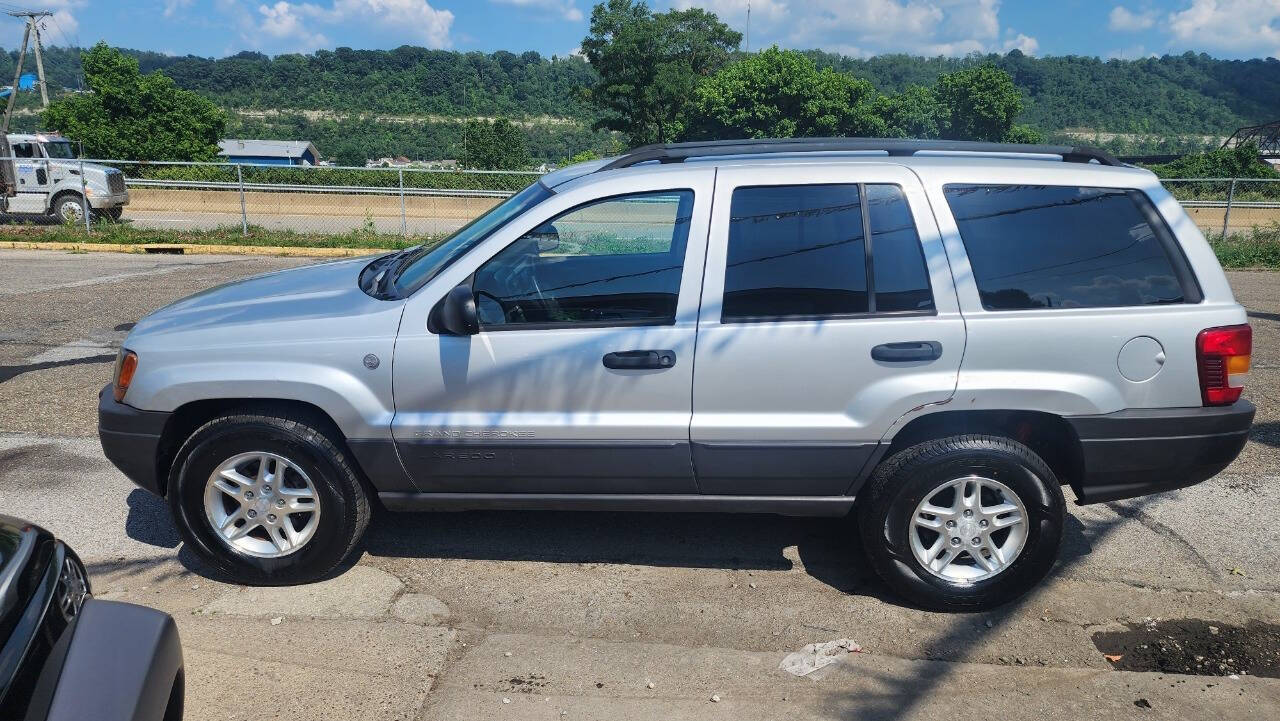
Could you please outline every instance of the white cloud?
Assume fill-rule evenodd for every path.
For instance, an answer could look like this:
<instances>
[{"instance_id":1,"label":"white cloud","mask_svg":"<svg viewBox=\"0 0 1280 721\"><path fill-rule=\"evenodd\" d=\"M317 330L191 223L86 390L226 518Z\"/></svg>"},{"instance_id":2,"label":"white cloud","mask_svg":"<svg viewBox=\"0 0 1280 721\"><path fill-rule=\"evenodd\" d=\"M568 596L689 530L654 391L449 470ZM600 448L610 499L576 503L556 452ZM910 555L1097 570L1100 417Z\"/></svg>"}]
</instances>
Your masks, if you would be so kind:
<instances>
[{"instance_id":1,"label":"white cloud","mask_svg":"<svg viewBox=\"0 0 1280 721\"><path fill-rule=\"evenodd\" d=\"M1109 29L1113 31L1126 32L1134 32L1149 29L1156 23L1158 13L1153 10L1149 10L1138 12L1131 11L1123 6L1115 6L1109 14Z\"/></svg>"},{"instance_id":2,"label":"white cloud","mask_svg":"<svg viewBox=\"0 0 1280 721\"><path fill-rule=\"evenodd\" d=\"M750 2L752 19L766 21L783 19L788 11L787 3L776 0L676 0L671 4L677 9L684 10L693 7L698 7L714 13L723 21L734 26L745 21L748 3Z\"/></svg>"},{"instance_id":3,"label":"white cloud","mask_svg":"<svg viewBox=\"0 0 1280 721\"><path fill-rule=\"evenodd\" d=\"M193 5L194 0L164 0L164 6L163 15L166 17L175 17L180 11Z\"/></svg>"},{"instance_id":4,"label":"white cloud","mask_svg":"<svg viewBox=\"0 0 1280 721\"><path fill-rule=\"evenodd\" d=\"M584 13L576 7L575 0L490 0L492 3L540 9L555 13L565 20L571 22L578 22L584 20Z\"/></svg>"},{"instance_id":5,"label":"white cloud","mask_svg":"<svg viewBox=\"0 0 1280 721\"><path fill-rule=\"evenodd\" d=\"M54 28L61 31L62 34L74 37L78 30L79 26L78 21L74 15L68 9L60 9L53 12L52 20L54 21ZM42 35L42 38L49 37L46 35ZM46 27L42 25L42 31ZM71 42L69 39L64 41Z\"/></svg>"},{"instance_id":6,"label":"white cloud","mask_svg":"<svg viewBox=\"0 0 1280 721\"><path fill-rule=\"evenodd\" d=\"M330 26L334 32L343 34L354 26L365 29L371 26L379 28L384 37L395 38L399 41L435 48L446 48L452 46L450 34L454 18L452 11L435 9L427 0L332 0L327 4L285 0L267 1L250 10L243 0L216 0L216 7L239 28L241 41L254 48L270 51L310 51L333 44L318 26Z\"/></svg>"},{"instance_id":7,"label":"white cloud","mask_svg":"<svg viewBox=\"0 0 1280 721\"><path fill-rule=\"evenodd\" d=\"M788 47L817 48L859 56L888 52L954 56L975 52L998 52L1018 48L1030 54L1039 48L1035 38L1003 29L998 16L1002 0L791 0L751 0L751 47L759 48L775 42ZM668 5L679 8L700 7L714 12L737 30L745 30L747 0L669 0Z\"/></svg>"},{"instance_id":8,"label":"white cloud","mask_svg":"<svg viewBox=\"0 0 1280 721\"><path fill-rule=\"evenodd\" d=\"M1033 37L1028 36L1022 33L1014 34L1011 30L1005 41L1003 48L1006 52L1016 49L1027 55L1035 55L1039 49L1038 41Z\"/></svg>"},{"instance_id":9,"label":"white cloud","mask_svg":"<svg viewBox=\"0 0 1280 721\"><path fill-rule=\"evenodd\" d=\"M88 4L88 0L49 0L39 3L40 8L47 11L52 11L52 22L46 20L41 23L42 37L42 42L48 45L53 38L49 34L51 30L62 31L56 38L68 43L74 42L69 36L73 37L80 27L73 11L84 7Z\"/></svg>"},{"instance_id":10,"label":"white cloud","mask_svg":"<svg viewBox=\"0 0 1280 721\"><path fill-rule=\"evenodd\" d=\"M1168 18L1168 29L1174 38L1195 48L1223 50L1235 53L1248 52L1269 52L1276 57L1280 57L1280 7L1280 0L1191 0L1190 6L1181 11L1171 13Z\"/></svg>"}]
</instances>

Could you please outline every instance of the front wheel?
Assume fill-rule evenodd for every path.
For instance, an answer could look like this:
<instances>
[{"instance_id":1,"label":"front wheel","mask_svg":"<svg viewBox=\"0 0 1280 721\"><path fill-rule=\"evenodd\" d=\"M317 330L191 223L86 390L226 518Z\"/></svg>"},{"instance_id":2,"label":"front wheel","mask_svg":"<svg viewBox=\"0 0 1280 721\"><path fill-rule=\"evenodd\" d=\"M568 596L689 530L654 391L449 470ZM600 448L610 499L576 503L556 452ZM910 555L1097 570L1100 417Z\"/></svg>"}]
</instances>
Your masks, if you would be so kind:
<instances>
[{"instance_id":1,"label":"front wheel","mask_svg":"<svg viewBox=\"0 0 1280 721\"><path fill-rule=\"evenodd\" d=\"M55 200L52 210L53 218L62 224L84 224L85 204L80 196L72 194L64 194Z\"/></svg>"},{"instance_id":2,"label":"front wheel","mask_svg":"<svg viewBox=\"0 0 1280 721\"><path fill-rule=\"evenodd\" d=\"M241 583L274 585L309 582L326 577L352 555L369 521L369 503L359 476L343 449L326 435L314 419L266 412L259 414L230 415L214 419L196 430L180 448L169 483L168 499L175 522L188 546L209 564Z\"/></svg>"},{"instance_id":3,"label":"front wheel","mask_svg":"<svg viewBox=\"0 0 1280 721\"><path fill-rule=\"evenodd\" d=\"M928 441L902 450L885 461L872 476L859 502L858 519L862 540L872 566L897 593L921 607L946 611L977 611L992 608L1021 595L1041 581L1056 560L1066 507L1058 480L1041 458L1024 445L1003 437L964 435Z\"/></svg>"}]
</instances>

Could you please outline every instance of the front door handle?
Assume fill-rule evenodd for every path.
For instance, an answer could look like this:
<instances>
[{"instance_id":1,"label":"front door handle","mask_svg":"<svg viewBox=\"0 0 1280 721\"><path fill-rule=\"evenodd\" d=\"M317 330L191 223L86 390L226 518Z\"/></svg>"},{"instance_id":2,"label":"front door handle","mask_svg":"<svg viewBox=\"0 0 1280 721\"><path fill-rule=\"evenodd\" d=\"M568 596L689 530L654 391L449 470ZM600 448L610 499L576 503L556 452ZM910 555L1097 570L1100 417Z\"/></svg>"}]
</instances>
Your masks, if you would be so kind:
<instances>
[{"instance_id":1,"label":"front door handle","mask_svg":"<svg viewBox=\"0 0 1280 721\"><path fill-rule=\"evenodd\" d=\"M871 355L874 360L884 362L910 362L935 360L941 357L942 347L938 341L914 341L882 344L872 348Z\"/></svg>"},{"instance_id":2,"label":"front door handle","mask_svg":"<svg viewBox=\"0 0 1280 721\"><path fill-rule=\"evenodd\" d=\"M663 369L675 366L676 356L673 350L631 350L607 353L603 358L603 363L606 368L613 369Z\"/></svg>"}]
</instances>

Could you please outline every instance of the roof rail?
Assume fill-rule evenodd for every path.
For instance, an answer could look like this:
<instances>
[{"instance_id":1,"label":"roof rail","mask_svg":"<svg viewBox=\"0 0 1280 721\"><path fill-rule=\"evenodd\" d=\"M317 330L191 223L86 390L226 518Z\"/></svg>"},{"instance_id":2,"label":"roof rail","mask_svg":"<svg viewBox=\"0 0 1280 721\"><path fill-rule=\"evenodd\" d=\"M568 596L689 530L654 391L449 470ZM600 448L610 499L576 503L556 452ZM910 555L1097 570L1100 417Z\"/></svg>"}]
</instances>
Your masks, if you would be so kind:
<instances>
[{"instance_id":1,"label":"roof rail","mask_svg":"<svg viewBox=\"0 0 1280 721\"><path fill-rule=\"evenodd\" d=\"M1017 154L1060 155L1064 162L1085 163L1096 161L1101 165L1120 166L1125 165L1109 153L1093 147L1038 144L1016 144L974 141L883 139L872 138L790 138L786 139L743 139L647 145L631 151L602 166L597 172L629 167L643 162L678 163L693 158L739 155L790 154L836 152L884 152L891 156L910 156L920 152L950 152L984 154Z\"/></svg>"}]
</instances>

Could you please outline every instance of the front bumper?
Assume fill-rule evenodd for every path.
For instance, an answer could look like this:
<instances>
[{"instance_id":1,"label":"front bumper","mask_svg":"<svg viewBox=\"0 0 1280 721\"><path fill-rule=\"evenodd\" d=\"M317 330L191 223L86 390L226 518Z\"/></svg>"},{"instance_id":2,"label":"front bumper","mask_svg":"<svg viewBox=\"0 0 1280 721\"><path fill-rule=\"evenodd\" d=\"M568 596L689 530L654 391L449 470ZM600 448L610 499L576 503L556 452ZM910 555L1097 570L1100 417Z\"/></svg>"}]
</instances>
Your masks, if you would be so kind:
<instances>
[{"instance_id":1,"label":"front bumper","mask_svg":"<svg viewBox=\"0 0 1280 721\"><path fill-rule=\"evenodd\" d=\"M98 209L122 207L129 203L129 195L127 191L126 192L113 194L101 193L90 193L89 197L89 201L92 208Z\"/></svg>"},{"instance_id":2,"label":"front bumper","mask_svg":"<svg viewBox=\"0 0 1280 721\"><path fill-rule=\"evenodd\" d=\"M133 482L142 488L158 495L164 495L164 480L158 476L158 454L161 438L166 424L172 414L164 412L143 411L115 401L112 394L112 385L108 384L99 394L98 421L99 437L105 456Z\"/></svg>"},{"instance_id":3,"label":"front bumper","mask_svg":"<svg viewBox=\"0 0 1280 721\"><path fill-rule=\"evenodd\" d=\"M1104 502L1182 488L1211 478L1229 465L1244 447L1256 409L1251 402L1242 400L1230 406L1162 409L1134 409L1103 415L1067 417L1081 442L1084 472L1071 484L1080 504Z\"/></svg>"}]
</instances>

